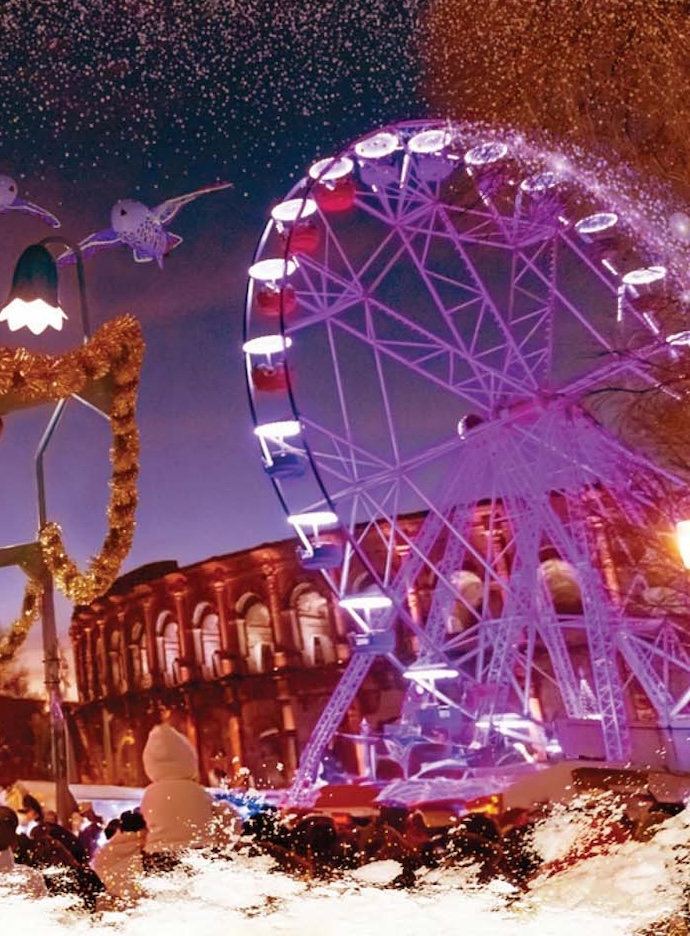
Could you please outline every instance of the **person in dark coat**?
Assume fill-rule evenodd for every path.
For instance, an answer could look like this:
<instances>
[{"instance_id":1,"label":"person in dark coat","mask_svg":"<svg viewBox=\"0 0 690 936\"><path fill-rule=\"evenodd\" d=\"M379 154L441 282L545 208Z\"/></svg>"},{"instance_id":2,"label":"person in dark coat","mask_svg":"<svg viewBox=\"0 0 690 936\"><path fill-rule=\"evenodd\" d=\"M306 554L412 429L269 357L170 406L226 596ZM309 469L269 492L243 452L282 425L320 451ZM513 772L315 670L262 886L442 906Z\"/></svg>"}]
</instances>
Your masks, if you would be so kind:
<instances>
[{"instance_id":1,"label":"person in dark coat","mask_svg":"<svg viewBox=\"0 0 690 936\"><path fill-rule=\"evenodd\" d=\"M91 911L95 910L97 895L103 891L104 887L97 875L90 867L85 859L85 852L75 837L56 823L48 823L44 821L42 808L34 797L27 795L24 799L24 807L22 811L28 820L35 823L29 836L22 834L18 836L15 851L15 861L39 869L43 875L48 893L52 895L63 894L73 894L79 897L84 908ZM82 861L58 838L51 834L53 830L57 830L57 834L66 833L66 840L74 839L77 846L76 852L84 857Z\"/></svg>"},{"instance_id":2,"label":"person in dark coat","mask_svg":"<svg viewBox=\"0 0 690 936\"><path fill-rule=\"evenodd\" d=\"M74 834L56 822L46 820L43 808L36 798L28 794L23 797L23 807L18 811L27 823L35 823L31 833L32 838L42 837L46 834L63 845L79 864L87 867L89 859L88 853L84 846Z\"/></svg>"},{"instance_id":3,"label":"person in dark coat","mask_svg":"<svg viewBox=\"0 0 690 936\"><path fill-rule=\"evenodd\" d=\"M77 835L79 841L86 853L89 862L93 859L100 845L103 833L103 821L101 817L97 815L91 806L89 805L80 808L80 814L88 823L82 826Z\"/></svg>"}]
</instances>

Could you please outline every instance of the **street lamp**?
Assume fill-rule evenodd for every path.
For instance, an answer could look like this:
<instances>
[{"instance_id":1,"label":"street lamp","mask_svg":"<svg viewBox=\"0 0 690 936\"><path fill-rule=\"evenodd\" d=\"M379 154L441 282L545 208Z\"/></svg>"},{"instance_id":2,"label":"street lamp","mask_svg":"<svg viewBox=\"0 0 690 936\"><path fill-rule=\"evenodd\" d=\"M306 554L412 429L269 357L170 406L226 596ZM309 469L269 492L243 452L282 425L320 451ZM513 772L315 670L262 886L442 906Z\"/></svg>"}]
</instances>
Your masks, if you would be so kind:
<instances>
[{"instance_id":1,"label":"street lamp","mask_svg":"<svg viewBox=\"0 0 690 936\"><path fill-rule=\"evenodd\" d=\"M57 264L46 247L52 243L68 247L75 256L83 336L85 342L90 336L90 325L86 297L83 261L80 247L58 236L50 236L26 248L17 262L8 299L0 312L0 322L7 321L11 332L26 326L34 335L40 335L48 326L61 331L63 321L68 319L58 302L58 279Z\"/></svg>"},{"instance_id":2,"label":"street lamp","mask_svg":"<svg viewBox=\"0 0 690 936\"><path fill-rule=\"evenodd\" d=\"M0 321L6 321L13 332L25 326L35 335L41 334L47 326L61 330L63 320L67 317L58 304L58 279L57 266L46 246L57 243L70 249L75 255L83 336L84 343L90 336L90 325L84 278L83 259L78 246L57 236L50 236L26 249L17 262L9 297L0 314ZM53 577L42 561L38 572L42 587L40 603L45 682L49 706L52 766L55 784L55 796L58 821L67 825L74 801L69 789L66 735L60 679L60 660L56 621ZM44 466L44 456L64 411L68 397L57 403L39 443L35 457L35 466L39 531L47 524ZM28 567L25 559L20 558L18 564ZM36 544L26 544L28 549Z\"/></svg>"},{"instance_id":3,"label":"street lamp","mask_svg":"<svg viewBox=\"0 0 690 936\"><path fill-rule=\"evenodd\" d=\"M683 564L686 569L690 569L690 520L684 520L676 522L676 539Z\"/></svg>"}]
</instances>

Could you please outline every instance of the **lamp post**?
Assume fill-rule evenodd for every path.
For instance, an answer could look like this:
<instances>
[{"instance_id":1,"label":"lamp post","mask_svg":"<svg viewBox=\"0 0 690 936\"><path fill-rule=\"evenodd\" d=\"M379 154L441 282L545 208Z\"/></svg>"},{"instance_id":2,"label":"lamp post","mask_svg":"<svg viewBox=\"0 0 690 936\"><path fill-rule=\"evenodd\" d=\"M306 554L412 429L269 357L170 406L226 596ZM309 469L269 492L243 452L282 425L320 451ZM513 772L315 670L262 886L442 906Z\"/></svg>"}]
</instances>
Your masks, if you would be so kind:
<instances>
[{"instance_id":1,"label":"lamp post","mask_svg":"<svg viewBox=\"0 0 690 936\"><path fill-rule=\"evenodd\" d=\"M82 256L78 246L58 236L49 236L24 250L17 263L9 296L0 314L0 321L6 321L12 332L26 326L36 335L41 334L47 326L60 330L63 322L67 317L58 304L58 281L57 266L46 246L59 243L72 251L75 257L83 338L85 343L91 335ZM44 661L44 676L49 708L52 765L58 822L67 825L74 801L68 786L67 744L60 677L60 659L56 620L53 576L41 562L40 573L42 590L40 607ZM44 464L44 456L64 411L68 397L57 403L41 438L35 456L35 468L39 532L47 522Z\"/></svg>"}]
</instances>

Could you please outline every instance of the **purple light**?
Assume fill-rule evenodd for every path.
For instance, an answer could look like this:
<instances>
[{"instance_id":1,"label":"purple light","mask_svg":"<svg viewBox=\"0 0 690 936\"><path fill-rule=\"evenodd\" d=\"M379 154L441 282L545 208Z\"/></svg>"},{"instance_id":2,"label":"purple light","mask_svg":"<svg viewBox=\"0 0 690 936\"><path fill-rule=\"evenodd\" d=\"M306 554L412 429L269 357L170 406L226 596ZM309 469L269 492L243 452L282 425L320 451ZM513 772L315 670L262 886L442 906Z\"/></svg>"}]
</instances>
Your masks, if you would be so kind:
<instances>
[{"instance_id":1,"label":"purple light","mask_svg":"<svg viewBox=\"0 0 690 936\"><path fill-rule=\"evenodd\" d=\"M622 277L622 281L624 285L634 287L649 285L665 278L667 272L665 267L661 266L652 266L645 268L640 268L629 272Z\"/></svg>"},{"instance_id":2,"label":"purple light","mask_svg":"<svg viewBox=\"0 0 690 936\"><path fill-rule=\"evenodd\" d=\"M297 263L293 260L286 260L282 258L272 258L259 261L251 266L248 271L249 277L255 281L267 283L276 283L286 279L293 275L297 268Z\"/></svg>"},{"instance_id":3,"label":"purple light","mask_svg":"<svg viewBox=\"0 0 690 936\"><path fill-rule=\"evenodd\" d=\"M618 217L615 213L605 212L600 212L583 218L574 225L576 232L582 236L589 236L603 233L611 230L618 222Z\"/></svg>"},{"instance_id":4,"label":"purple light","mask_svg":"<svg viewBox=\"0 0 690 936\"><path fill-rule=\"evenodd\" d=\"M297 436L301 433L301 427L299 422L295 420L284 420L259 425L255 427L254 434L261 440L267 440L281 441L286 438Z\"/></svg>"},{"instance_id":5,"label":"purple light","mask_svg":"<svg viewBox=\"0 0 690 936\"><path fill-rule=\"evenodd\" d=\"M243 351L249 355L265 355L269 356L280 353L290 347L292 343L292 339L278 334L257 337L248 341L243 344Z\"/></svg>"},{"instance_id":6,"label":"purple light","mask_svg":"<svg viewBox=\"0 0 690 936\"><path fill-rule=\"evenodd\" d=\"M465 155L465 163L470 166L483 166L492 164L504 158L508 152L508 148L505 144L497 142L488 142L472 148Z\"/></svg>"},{"instance_id":7,"label":"purple light","mask_svg":"<svg viewBox=\"0 0 690 936\"><path fill-rule=\"evenodd\" d=\"M291 525L301 527L306 526L311 527L315 530L320 526L330 526L339 524L339 517L332 511L313 511L297 514L293 514L288 517L288 521Z\"/></svg>"},{"instance_id":8,"label":"purple light","mask_svg":"<svg viewBox=\"0 0 690 936\"><path fill-rule=\"evenodd\" d=\"M559 180L553 172L543 172L523 180L519 188L524 192L530 194L542 194L557 185Z\"/></svg>"},{"instance_id":9,"label":"purple light","mask_svg":"<svg viewBox=\"0 0 690 936\"><path fill-rule=\"evenodd\" d=\"M404 671L403 677L410 680L425 682L423 681L445 680L457 678L459 674L458 670L443 663L435 664L417 664Z\"/></svg>"},{"instance_id":10,"label":"purple light","mask_svg":"<svg viewBox=\"0 0 690 936\"><path fill-rule=\"evenodd\" d=\"M666 343L673 346L690 346L690 331L682 331L668 336L666 339Z\"/></svg>"},{"instance_id":11,"label":"purple light","mask_svg":"<svg viewBox=\"0 0 690 936\"><path fill-rule=\"evenodd\" d=\"M366 611L386 609L392 607L392 601L388 596L381 594L363 594L340 598L338 605L348 611Z\"/></svg>"},{"instance_id":12,"label":"purple light","mask_svg":"<svg viewBox=\"0 0 690 936\"><path fill-rule=\"evenodd\" d=\"M284 201L275 206L271 212L271 216L276 223L284 225L289 225L311 217L317 210L317 204L312 198L296 198Z\"/></svg>"},{"instance_id":13,"label":"purple light","mask_svg":"<svg viewBox=\"0 0 690 936\"><path fill-rule=\"evenodd\" d=\"M352 173L354 168L353 161L348 157L331 158L333 157L317 161L309 168L309 177L314 180L324 183L337 181L346 177Z\"/></svg>"},{"instance_id":14,"label":"purple light","mask_svg":"<svg viewBox=\"0 0 690 936\"><path fill-rule=\"evenodd\" d=\"M407 144L408 152L418 155L439 155L450 144L450 137L447 131L443 130L429 130L417 134L410 138Z\"/></svg>"},{"instance_id":15,"label":"purple light","mask_svg":"<svg viewBox=\"0 0 690 936\"><path fill-rule=\"evenodd\" d=\"M400 145L398 137L394 134L384 131L357 143L355 146L355 153L360 159L375 160L389 157L399 149Z\"/></svg>"}]
</instances>

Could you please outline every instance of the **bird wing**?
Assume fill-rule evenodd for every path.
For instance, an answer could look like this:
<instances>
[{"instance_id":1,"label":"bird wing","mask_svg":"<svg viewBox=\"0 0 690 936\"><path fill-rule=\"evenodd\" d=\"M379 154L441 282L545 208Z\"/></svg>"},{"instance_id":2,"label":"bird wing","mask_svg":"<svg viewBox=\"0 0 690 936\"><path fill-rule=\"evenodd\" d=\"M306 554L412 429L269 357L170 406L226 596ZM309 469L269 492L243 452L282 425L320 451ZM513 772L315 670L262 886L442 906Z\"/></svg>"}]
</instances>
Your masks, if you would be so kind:
<instances>
[{"instance_id":1,"label":"bird wing","mask_svg":"<svg viewBox=\"0 0 690 936\"><path fill-rule=\"evenodd\" d=\"M232 187L232 183L228 182L217 182L196 190L190 193L167 200L152 209L152 213L157 220L162 224L167 224L173 219L182 207L202 195L225 189Z\"/></svg>"},{"instance_id":2,"label":"bird wing","mask_svg":"<svg viewBox=\"0 0 690 936\"><path fill-rule=\"evenodd\" d=\"M4 210L18 210L35 216L46 222L50 226L58 229L61 225L60 221L51 213L41 207L21 198L16 198L12 204L4 206Z\"/></svg>"},{"instance_id":3,"label":"bird wing","mask_svg":"<svg viewBox=\"0 0 690 936\"><path fill-rule=\"evenodd\" d=\"M83 259L86 259L94 253L100 250L110 247L118 245L122 243L120 235L110 228L95 233L81 241L78 246L79 246ZM75 262L75 255L72 250L69 250L58 256L57 262L60 266Z\"/></svg>"}]
</instances>

